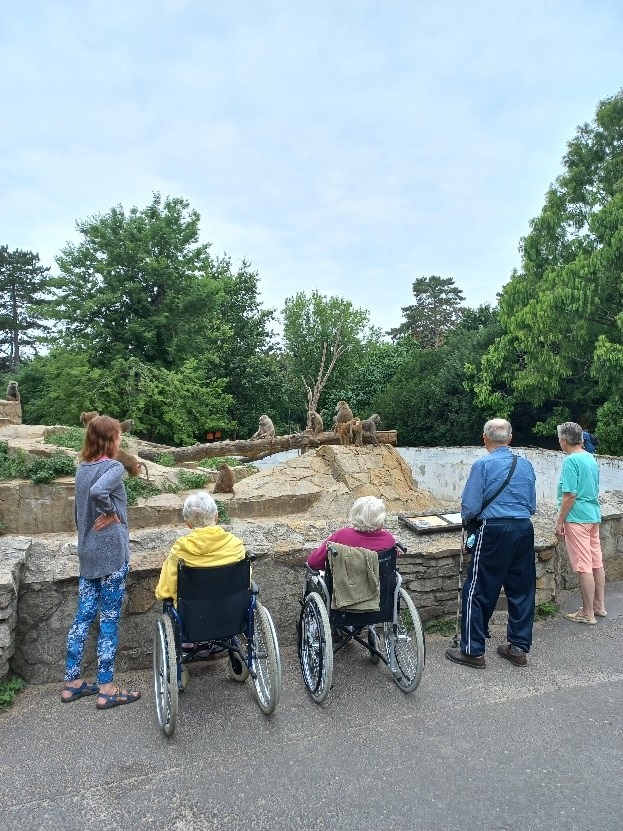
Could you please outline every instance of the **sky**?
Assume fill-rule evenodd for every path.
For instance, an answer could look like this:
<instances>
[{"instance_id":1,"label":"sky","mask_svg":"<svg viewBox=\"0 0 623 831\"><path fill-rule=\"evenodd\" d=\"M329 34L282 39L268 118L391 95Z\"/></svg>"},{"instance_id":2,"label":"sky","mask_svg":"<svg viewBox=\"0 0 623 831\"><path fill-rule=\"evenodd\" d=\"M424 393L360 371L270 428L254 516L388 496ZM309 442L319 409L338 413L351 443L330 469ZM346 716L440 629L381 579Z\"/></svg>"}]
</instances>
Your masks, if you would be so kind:
<instances>
[{"instance_id":1,"label":"sky","mask_svg":"<svg viewBox=\"0 0 623 831\"><path fill-rule=\"evenodd\" d=\"M154 193L186 199L201 216L200 237L214 256L229 255L235 268L245 258L258 273L261 303L278 311L297 292L337 295L370 312L370 323L386 330L402 323L402 308L413 302L412 281L433 274L454 279L469 307L492 302L520 264L519 243L542 208L547 188L563 170L563 156L579 125L593 120L598 103L623 87L623 4L618 0L444 0L316 0L312 3L239 0L28 0L19 4L6 0L0 6L0 245L32 251L55 272L54 258L68 242L79 242L76 223L117 206L146 208Z\"/></svg>"}]
</instances>

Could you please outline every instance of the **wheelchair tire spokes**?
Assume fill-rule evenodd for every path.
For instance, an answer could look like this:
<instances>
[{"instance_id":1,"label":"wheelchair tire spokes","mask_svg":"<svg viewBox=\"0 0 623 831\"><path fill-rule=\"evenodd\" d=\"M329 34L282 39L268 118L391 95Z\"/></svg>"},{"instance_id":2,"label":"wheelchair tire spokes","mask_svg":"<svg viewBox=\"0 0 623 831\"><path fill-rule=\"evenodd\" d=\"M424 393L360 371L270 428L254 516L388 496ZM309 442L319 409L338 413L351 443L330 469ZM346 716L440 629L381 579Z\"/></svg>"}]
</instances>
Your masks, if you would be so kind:
<instances>
[{"instance_id":1,"label":"wheelchair tire spokes","mask_svg":"<svg viewBox=\"0 0 623 831\"><path fill-rule=\"evenodd\" d=\"M415 605L410 597L404 589L400 588L399 593L399 603L397 623L395 627L390 623L384 623L384 631L387 656L393 676L395 682L400 689L407 693L413 692L419 685L423 673L425 657L425 649L424 636L421 621Z\"/></svg>"},{"instance_id":2,"label":"wheelchair tire spokes","mask_svg":"<svg viewBox=\"0 0 623 831\"><path fill-rule=\"evenodd\" d=\"M299 641L298 645L299 659L305 684L313 699L318 703L322 703L326 698L331 687L333 666L333 649L329 617L324 603L320 595L316 592L311 592L306 597L302 608L299 623Z\"/></svg>"},{"instance_id":3,"label":"wheelchair tire spokes","mask_svg":"<svg viewBox=\"0 0 623 831\"><path fill-rule=\"evenodd\" d=\"M258 600L254 610L253 637L249 644L251 652L251 673L260 709L268 716L273 712L280 698L282 685L280 656L276 633L270 614Z\"/></svg>"},{"instance_id":4,"label":"wheelchair tire spokes","mask_svg":"<svg viewBox=\"0 0 623 831\"><path fill-rule=\"evenodd\" d=\"M156 708L158 721L162 729L167 736L171 736L175 730L178 708L178 672L174 631L172 621L168 614L163 614L157 619L155 628L153 652L153 664Z\"/></svg>"}]
</instances>

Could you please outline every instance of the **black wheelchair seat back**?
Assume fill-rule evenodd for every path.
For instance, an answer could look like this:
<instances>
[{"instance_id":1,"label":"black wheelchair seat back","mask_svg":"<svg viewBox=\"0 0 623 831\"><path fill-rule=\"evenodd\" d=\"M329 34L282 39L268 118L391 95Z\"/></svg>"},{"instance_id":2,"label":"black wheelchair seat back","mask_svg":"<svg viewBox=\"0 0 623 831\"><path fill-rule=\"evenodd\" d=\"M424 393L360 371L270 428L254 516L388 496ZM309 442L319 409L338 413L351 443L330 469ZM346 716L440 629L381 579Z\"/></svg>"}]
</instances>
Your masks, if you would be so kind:
<instances>
[{"instance_id":1,"label":"black wheelchair seat back","mask_svg":"<svg viewBox=\"0 0 623 831\"><path fill-rule=\"evenodd\" d=\"M344 610L331 609L329 613L330 623L340 626L353 626L358 627L393 620L394 598L394 593L396 585L396 573L397 551L395 547L378 552L379 566L380 598L380 606L379 611L356 612ZM333 579L331 571L331 555L329 554L324 578L329 594L333 598Z\"/></svg>"},{"instance_id":2,"label":"black wheelchair seat back","mask_svg":"<svg viewBox=\"0 0 623 831\"><path fill-rule=\"evenodd\" d=\"M236 636L245 630L252 593L250 586L250 560L246 558L238 562L222 566L208 567L188 567L183 560L178 560L178 595L177 610L182 623L186 639L195 642L215 640Z\"/></svg>"}]
</instances>

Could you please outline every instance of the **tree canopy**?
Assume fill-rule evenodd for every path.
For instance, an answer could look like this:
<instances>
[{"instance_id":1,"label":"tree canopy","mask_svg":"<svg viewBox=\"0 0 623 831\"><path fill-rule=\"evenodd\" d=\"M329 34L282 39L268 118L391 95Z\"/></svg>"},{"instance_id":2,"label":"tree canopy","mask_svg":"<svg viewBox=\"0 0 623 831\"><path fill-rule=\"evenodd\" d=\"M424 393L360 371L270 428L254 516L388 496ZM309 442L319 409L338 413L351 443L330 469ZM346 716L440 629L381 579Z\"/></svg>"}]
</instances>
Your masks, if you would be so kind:
<instances>
[{"instance_id":1,"label":"tree canopy","mask_svg":"<svg viewBox=\"0 0 623 831\"><path fill-rule=\"evenodd\" d=\"M50 283L49 268L41 265L38 254L17 249L12 251L6 246L0 246L0 353L3 357L3 368L12 373L17 372L24 357L35 352L37 345L47 329L43 319L46 295Z\"/></svg>"},{"instance_id":2,"label":"tree canopy","mask_svg":"<svg viewBox=\"0 0 623 831\"><path fill-rule=\"evenodd\" d=\"M621 410L620 373L623 361L623 91L599 104L594 122L579 128L564 157L564 171L548 189L544 206L521 245L522 263L500 295L500 318L503 334L488 350L474 388L478 405L509 416L520 401L549 408L554 418L570 417L577 421L595 420L592 409L602 403L597 419L597 432L605 436L605 427L614 412ZM599 446L605 452L623 451L623 427L615 438L609 426L609 438ZM552 430L552 419L545 420L540 429Z\"/></svg>"},{"instance_id":3,"label":"tree canopy","mask_svg":"<svg viewBox=\"0 0 623 831\"><path fill-rule=\"evenodd\" d=\"M444 278L433 275L429 277L422 277L415 280L412 287L415 303L402 308L404 320L400 326L389 331L394 339L406 335L412 337L423 348L442 346L448 332L452 330L461 317L461 304L464 300L464 295L451 278Z\"/></svg>"}]
</instances>

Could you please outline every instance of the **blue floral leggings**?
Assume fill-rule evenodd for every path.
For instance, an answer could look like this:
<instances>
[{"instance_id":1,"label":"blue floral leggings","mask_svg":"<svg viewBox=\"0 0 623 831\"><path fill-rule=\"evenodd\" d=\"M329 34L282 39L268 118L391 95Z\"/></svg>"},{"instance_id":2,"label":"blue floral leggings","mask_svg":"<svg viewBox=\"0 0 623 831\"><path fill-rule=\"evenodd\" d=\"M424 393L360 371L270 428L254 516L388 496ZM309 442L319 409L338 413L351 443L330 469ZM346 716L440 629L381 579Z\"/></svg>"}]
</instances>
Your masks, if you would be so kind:
<instances>
[{"instance_id":1,"label":"blue floral leggings","mask_svg":"<svg viewBox=\"0 0 623 831\"><path fill-rule=\"evenodd\" d=\"M113 679L114 665L118 642L118 628L126 579L129 568L127 562L121 569L103 578L87 579L81 576L79 580L78 597L78 605L74 622L68 634L65 681L75 680L81 677L80 667L85 643L89 630L100 608L97 648L98 667L97 684L110 683Z\"/></svg>"}]
</instances>

